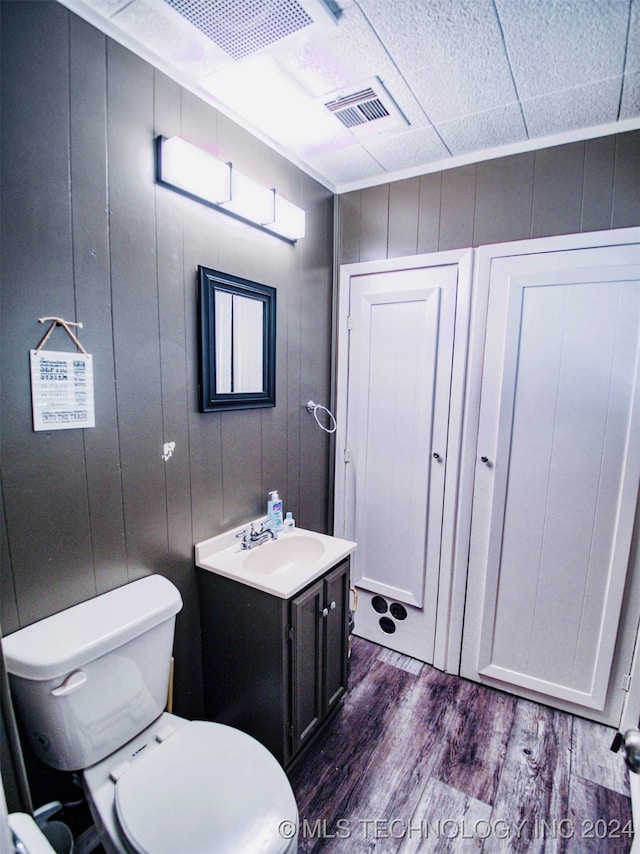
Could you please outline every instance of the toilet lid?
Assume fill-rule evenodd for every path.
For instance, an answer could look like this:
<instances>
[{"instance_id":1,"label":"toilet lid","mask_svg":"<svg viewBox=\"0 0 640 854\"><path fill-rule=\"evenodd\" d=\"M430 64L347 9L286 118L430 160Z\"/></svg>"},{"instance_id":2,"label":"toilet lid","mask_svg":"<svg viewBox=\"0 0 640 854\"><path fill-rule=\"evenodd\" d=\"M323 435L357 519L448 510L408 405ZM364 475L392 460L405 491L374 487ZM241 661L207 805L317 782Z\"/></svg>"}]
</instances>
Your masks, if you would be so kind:
<instances>
[{"instance_id":1,"label":"toilet lid","mask_svg":"<svg viewBox=\"0 0 640 854\"><path fill-rule=\"evenodd\" d=\"M135 761L116 783L115 794L116 813L122 830L128 841L139 854L175 854L182 851L191 854L210 854L214 852L234 854L281 854L290 843L289 829L297 824L298 812L294 796L285 773L271 753L252 737L225 725L196 721L184 725L157 748Z\"/></svg>"}]
</instances>

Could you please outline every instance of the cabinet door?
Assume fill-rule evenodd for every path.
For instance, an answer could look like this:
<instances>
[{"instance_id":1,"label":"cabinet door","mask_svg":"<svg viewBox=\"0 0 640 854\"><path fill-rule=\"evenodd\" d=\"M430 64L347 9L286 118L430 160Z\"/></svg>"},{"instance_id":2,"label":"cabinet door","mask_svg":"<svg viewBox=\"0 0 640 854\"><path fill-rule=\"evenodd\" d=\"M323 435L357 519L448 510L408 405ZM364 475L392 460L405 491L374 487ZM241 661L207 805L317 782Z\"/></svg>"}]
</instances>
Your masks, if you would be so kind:
<instances>
[{"instance_id":1,"label":"cabinet door","mask_svg":"<svg viewBox=\"0 0 640 854\"><path fill-rule=\"evenodd\" d=\"M320 723L323 713L323 631L324 627L321 615L324 605L324 581L320 580L291 601L292 649L292 679L291 694L292 716L292 755L296 753Z\"/></svg>"},{"instance_id":2,"label":"cabinet door","mask_svg":"<svg viewBox=\"0 0 640 854\"><path fill-rule=\"evenodd\" d=\"M349 561L344 561L326 576L324 586L324 606L323 613L328 612L322 618L324 622L324 640L325 644L324 667L324 715L328 714L339 701L347 689L348 645Z\"/></svg>"},{"instance_id":3,"label":"cabinet door","mask_svg":"<svg viewBox=\"0 0 640 854\"><path fill-rule=\"evenodd\" d=\"M491 265L478 440L468 590L461 673L518 692L533 692L551 705L578 711L603 710L607 699L631 548L640 469L640 397L638 385L640 333L640 284L637 247L622 246L493 258ZM611 686L620 694L617 713L612 705L611 720L614 724L623 698L619 686Z\"/></svg>"}]
</instances>

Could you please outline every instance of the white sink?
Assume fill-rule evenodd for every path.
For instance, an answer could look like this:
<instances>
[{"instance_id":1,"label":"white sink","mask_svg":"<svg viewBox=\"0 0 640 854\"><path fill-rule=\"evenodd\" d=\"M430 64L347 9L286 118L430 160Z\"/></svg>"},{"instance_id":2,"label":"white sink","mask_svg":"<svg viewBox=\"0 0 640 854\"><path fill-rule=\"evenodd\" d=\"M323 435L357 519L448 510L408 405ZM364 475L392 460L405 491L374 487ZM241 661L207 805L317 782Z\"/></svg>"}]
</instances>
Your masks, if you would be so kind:
<instances>
[{"instance_id":1,"label":"white sink","mask_svg":"<svg viewBox=\"0 0 640 854\"><path fill-rule=\"evenodd\" d=\"M252 572L268 574L283 572L294 569L299 562L309 563L318 560L325 552L325 545L316 537L312 537L302 534L281 534L279 539L270 541L247 552L242 561L243 567Z\"/></svg>"},{"instance_id":2,"label":"white sink","mask_svg":"<svg viewBox=\"0 0 640 854\"><path fill-rule=\"evenodd\" d=\"M270 540L251 549L244 549L236 535L251 524L244 525L195 545L195 562L199 567L282 598L289 598L355 550L357 544L347 540L297 528L292 531L279 533L277 540ZM264 519L255 522L257 528Z\"/></svg>"}]
</instances>

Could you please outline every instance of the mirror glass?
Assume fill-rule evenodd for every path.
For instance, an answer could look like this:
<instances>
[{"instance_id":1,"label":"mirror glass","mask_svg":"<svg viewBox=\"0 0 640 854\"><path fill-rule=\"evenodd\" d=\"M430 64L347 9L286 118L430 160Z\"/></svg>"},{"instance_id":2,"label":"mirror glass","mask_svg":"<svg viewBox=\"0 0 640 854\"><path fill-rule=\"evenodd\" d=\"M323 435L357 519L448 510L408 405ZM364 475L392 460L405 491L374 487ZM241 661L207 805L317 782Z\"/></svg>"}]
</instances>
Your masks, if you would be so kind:
<instances>
[{"instance_id":1,"label":"mirror glass","mask_svg":"<svg viewBox=\"0 0 640 854\"><path fill-rule=\"evenodd\" d=\"M216 390L220 393L262 392L264 387L263 376L263 349L262 335L264 310L262 301L254 298L215 289L215 338Z\"/></svg>"},{"instance_id":2,"label":"mirror glass","mask_svg":"<svg viewBox=\"0 0 640 854\"><path fill-rule=\"evenodd\" d=\"M200 396L201 412L229 409L267 407L275 405L275 288L199 266L200 360Z\"/></svg>"}]
</instances>

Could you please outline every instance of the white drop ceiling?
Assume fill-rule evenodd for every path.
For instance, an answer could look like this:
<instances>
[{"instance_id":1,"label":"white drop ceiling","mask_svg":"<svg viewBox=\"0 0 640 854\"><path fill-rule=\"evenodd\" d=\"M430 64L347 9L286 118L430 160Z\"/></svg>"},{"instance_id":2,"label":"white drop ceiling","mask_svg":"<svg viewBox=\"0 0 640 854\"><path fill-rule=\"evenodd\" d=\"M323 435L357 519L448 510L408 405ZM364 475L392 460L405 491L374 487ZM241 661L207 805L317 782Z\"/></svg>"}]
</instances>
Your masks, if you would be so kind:
<instances>
[{"instance_id":1,"label":"white drop ceiling","mask_svg":"<svg viewBox=\"0 0 640 854\"><path fill-rule=\"evenodd\" d=\"M640 0L336 0L60 0L63 4L215 106L337 193L492 157L640 127ZM325 104L372 88L384 107L381 117L350 128Z\"/></svg>"}]
</instances>

